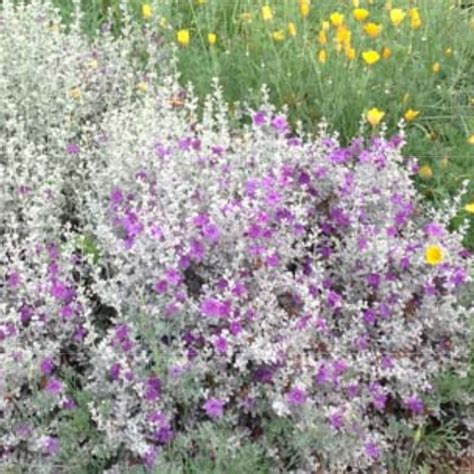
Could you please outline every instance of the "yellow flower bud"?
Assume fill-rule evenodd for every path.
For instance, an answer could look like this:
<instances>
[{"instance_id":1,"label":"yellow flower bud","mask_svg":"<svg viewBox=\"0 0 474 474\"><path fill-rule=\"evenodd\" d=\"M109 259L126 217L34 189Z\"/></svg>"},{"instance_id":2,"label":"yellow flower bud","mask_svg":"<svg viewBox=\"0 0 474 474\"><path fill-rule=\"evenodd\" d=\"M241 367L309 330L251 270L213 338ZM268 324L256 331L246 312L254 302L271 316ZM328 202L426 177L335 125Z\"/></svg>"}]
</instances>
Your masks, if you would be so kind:
<instances>
[{"instance_id":1,"label":"yellow flower bud","mask_svg":"<svg viewBox=\"0 0 474 474\"><path fill-rule=\"evenodd\" d=\"M288 25L288 33L289 35L294 37L297 36L297 28L295 23L293 22L289 22Z\"/></svg>"},{"instance_id":2,"label":"yellow flower bud","mask_svg":"<svg viewBox=\"0 0 474 474\"><path fill-rule=\"evenodd\" d=\"M405 120L409 122L414 121L419 115L420 113L421 112L413 109L409 109L405 112L404 116Z\"/></svg>"},{"instance_id":3,"label":"yellow flower bud","mask_svg":"<svg viewBox=\"0 0 474 474\"><path fill-rule=\"evenodd\" d=\"M207 37L209 45L213 46L214 45L217 43L217 34L213 33L209 33Z\"/></svg>"},{"instance_id":4,"label":"yellow flower bud","mask_svg":"<svg viewBox=\"0 0 474 474\"><path fill-rule=\"evenodd\" d=\"M142 7L142 15L144 20L149 20L153 15L153 10L150 4L143 4Z\"/></svg>"},{"instance_id":5,"label":"yellow flower bud","mask_svg":"<svg viewBox=\"0 0 474 474\"><path fill-rule=\"evenodd\" d=\"M328 56L328 54L326 50L323 49L319 51L318 57L318 61L323 64L327 62Z\"/></svg>"},{"instance_id":6,"label":"yellow flower bud","mask_svg":"<svg viewBox=\"0 0 474 474\"><path fill-rule=\"evenodd\" d=\"M419 176L423 179L427 180L431 179L433 175L433 171L431 167L428 165L424 165L422 166L421 166L418 172Z\"/></svg>"},{"instance_id":7,"label":"yellow flower bud","mask_svg":"<svg viewBox=\"0 0 474 474\"><path fill-rule=\"evenodd\" d=\"M439 73L441 70L441 64L439 62L435 62L432 66L432 72L435 73Z\"/></svg>"},{"instance_id":8,"label":"yellow flower bud","mask_svg":"<svg viewBox=\"0 0 474 474\"><path fill-rule=\"evenodd\" d=\"M273 10L271 6L267 5L263 6L262 6L261 10L262 18L264 21L271 21L273 18Z\"/></svg>"}]
</instances>

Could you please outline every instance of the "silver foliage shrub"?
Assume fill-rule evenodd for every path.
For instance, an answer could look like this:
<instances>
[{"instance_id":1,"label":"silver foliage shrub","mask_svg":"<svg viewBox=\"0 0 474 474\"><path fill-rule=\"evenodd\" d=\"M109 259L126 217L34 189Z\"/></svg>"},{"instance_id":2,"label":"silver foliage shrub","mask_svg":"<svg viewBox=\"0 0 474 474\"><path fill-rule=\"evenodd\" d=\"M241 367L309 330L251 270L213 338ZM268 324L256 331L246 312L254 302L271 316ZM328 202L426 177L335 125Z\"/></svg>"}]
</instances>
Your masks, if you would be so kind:
<instances>
[{"instance_id":1,"label":"silver foliage shrub","mask_svg":"<svg viewBox=\"0 0 474 474\"><path fill-rule=\"evenodd\" d=\"M411 432L439 411L433 398L434 378L448 368L462 375L466 369L468 308L461 299L469 284L469 255L461 245L464 229L451 233L446 229L459 201L448 203L437 211L424 208L411 181L417 160L403 158L404 136L360 138L343 147L322 125L316 135L293 135L284 115L270 107L264 89L261 110L229 115L217 84L200 117L192 89L182 91L174 77L163 73L163 52L154 46L149 29L143 35L129 27L118 41L105 32L92 46L80 33L77 21L67 33L48 2L37 2L15 9L9 0L3 6L0 27L2 74L0 81L1 214L0 387L0 460L2 467L34 465L45 472L54 472L54 466L89 457L108 467L155 466L173 443L212 423L233 431L235 449L250 439L262 444L277 471L289 471L282 447L267 442L271 423L284 423L294 442L305 439L294 468L307 472L318 466L332 473L348 468L385 472L385 452L405 449L403 428ZM148 48L148 63L137 62L137 48ZM84 417L83 430L74 430L79 416Z\"/></svg>"}]
</instances>

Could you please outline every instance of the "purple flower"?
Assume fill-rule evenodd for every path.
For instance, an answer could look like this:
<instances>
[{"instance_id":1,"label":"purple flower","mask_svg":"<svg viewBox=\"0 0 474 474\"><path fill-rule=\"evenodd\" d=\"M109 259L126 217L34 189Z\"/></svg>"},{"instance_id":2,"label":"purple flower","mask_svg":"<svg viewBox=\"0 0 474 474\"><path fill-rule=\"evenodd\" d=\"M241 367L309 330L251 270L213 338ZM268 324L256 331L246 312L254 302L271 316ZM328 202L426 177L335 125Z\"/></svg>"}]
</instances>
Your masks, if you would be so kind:
<instances>
[{"instance_id":1,"label":"purple flower","mask_svg":"<svg viewBox=\"0 0 474 474\"><path fill-rule=\"evenodd\" d=\"M62 392L64 387L62 382L58 379L54 377L53 377L48 380L46 387L46 390L51 394L58 394Z\"/></svg>"},{"instance_id":2,"label":"purple flower","mask_svg":"<svg viewBox=\"0 0 474 474\"><path fill-rule=\"evenodd\" d=\"M151 376L148 380L146 384L146 388L145 397L148 401L154 401L158 399L161 393L161 388L162 384L160 378L156 376Z\"/></svg>"},{"instance_id":3,"label":"purple flower","mask_svg":"<svg viewBox=\"0 0 474 474\"><path fill-rule=\"evenodd\" d=\"M210 241L214 243L218 242L220 238L220 232L218 228L218 227L213 224L210 223L203 226L203 235Z\"/></svg>"},{"instance_id":4,"label":"purple flower","mask_svg":"<svg viewBox=\"0 0 474 474\"><path fill-rule=\"evenodd\" d=\"M368 325L374 325L376 321L376 315L375 311L369 308L369 309L364 310L364 314L363 319L364 319L364 323Z\"/></svg>"},{"instance_id":5,"label":"purple flower","mask_svg":"<svg viewBox=\"0 0 474 474\"><path fill-rule=\"evenodd\" d=\"M446 232L443 226L435 222L431 222L424 227L424 230L426 234L433 237L442 238L446 233Z\"/></svg>"},{"instance_id":6,"label":"purple flower","mask_svg":"<svg viewBox=\"0 0 474 474\"><path fill-rule=\"evenodd\" d=\"M71 143L67 145L66 150L67 153L72 155L76 155L80 153L80 146L77 144L75 143Z\"/></svg>"},{"instance_id":7,"label":"purple flower","mask_svg":"<svg viewBox=\"0 0 474 474\"><path fill-rule=\"evenodd\" d=\"M166 293L168 286L168 284L166 280L161 280L157 282L156 282L154 286L155 291L159 294L163 294Z\"/></svg>"},{"instance_id":8,"label":"purple flower","mask_svg":"<svg viewBox=\"0 0 474 474\"><path fill-rule=\"evenodd\" d=\"M294 388L289 391L288 396L288 402L292 405L298 406L303 404L307 401L307 396L305 390L297 387Z\"/></svg>"},{"instance_id":9,"label":"purple flower","mask_svg":"<svg viewBox=\"0 0 474 474\"><path fill-rule=\"evenodd\" d=\"M7 277L7 286L12 289L14 289L18 288L21 283L21 277L19 273L15 271L12 271Z\"/></svg>"},{"instance_id":10,"label":"purple flower","mask_svg":"<svg viewBox=\"0 0 474 474\"><path fill-rule=\"evenodd\" d=\"M44 446L46 451L50 456L54 456L57 455L60 449L60 443L58 438L57 437L47 436L44 442Z\"/></svg>"},{"instance_id":11,"label":"purple flower","mask_svg":"<svg viewBox=\"0 0 474 474\"><path fill-rule=\"evenodd\" d=\"M413 415L420 415L424 413L424 402L415 394L405 400L406 407L411 411Z\"/></svg>"},{"instance_id":12,"label":"purple flower","mask_svg":"<svg viewBox=\"0 0 474 474\"><path fill-rule=\"evenodd\" d=\"M344 417L343 413L339 412L334 412L330 417L330 421L329 419L330 424L334 429L339 430L344 426Z\"/></svg>"},{"instance_id":13,"label":"purple flower","mask_svg":"<svg viewBox=\"0 0 474 474\"><path fill-rule=\"evenodd\" d=\"M284 116L280 115L275 117L272 121L272 127L278 131L279 133L283 133L287 131L288 129L288 124L287 120Z\"/></svg>"},{"instance_id":14,"label":"purple flower","mask_svg":"<svg viewBox=\"0 0 474 474\"><path fill-rule=\"evenodd\" d=\"M373 459L373 460L377 460L379 459L381 454L380 449L374 442L370 441L366 442L364 447L366 455Z\"/></svg>"},{"instance_id":15,"label":"purple flower","mask_svg":"<svg viewBox=\"0 0 474 474\"><path fill-rule=\"evenodd\" d=\"M381 277L380 274L376 273L370 273L367 278L368 284L374 288L374 289L378 289L379 286L381 281Z\"/></svg>"},{"instance_id":16,"label":"purple flower","mask_svg":"<svg viewBox=\"0 0 474 474\"><path fill-rule=\"evenodd\" d=\"M219 336L214 342L214 346L216 350L219 354L224 355L227 353L228 347L228 343L226 338L222 336Z\"/></svg>"},{"instance_id":17,"label":"purple flower","mask_svg":"<svg viewBox=\"0 0 474 474\"><path fill-rule=\"evenodd\" d=\"M263 111L259 111L255 113L253 117L253 121L255 125L260 126L264 125L266 122L267 117L265 112Z\"/></svg>"},{"instance_id":18,"label":"purple flower","mask_svg":"<svg viewBox=\"0 0 474 474\"><path fill-rule=\"evenodd\" d=\"M120 363L119 362L115 362L112 366L110 370L110 376L113 381L118 380L122 367Z\"/></svg>"},{"instance_id":19,"label":"purple flower","mask_svg":"<svg viewBox=\"0 0 474 474\"><path fill-rule=\"evenodd\" d=\"M224 409L224 402L221 400L215 398L211 398L202 406L205 410L207 415L211 418L218 418L222 417Z\"/></svg>"},{"instance_id":20,"label":"purple flower","mask_svg":"<svg viewBox=\"0 0 474 474\"><path fill-rule=\"evenodd\" d=\"M55 367L55 365L52 359L53 358L44 358L40 365L41 372L45 375L49 375L54 371Z\"/></svg>"}]
</instances>

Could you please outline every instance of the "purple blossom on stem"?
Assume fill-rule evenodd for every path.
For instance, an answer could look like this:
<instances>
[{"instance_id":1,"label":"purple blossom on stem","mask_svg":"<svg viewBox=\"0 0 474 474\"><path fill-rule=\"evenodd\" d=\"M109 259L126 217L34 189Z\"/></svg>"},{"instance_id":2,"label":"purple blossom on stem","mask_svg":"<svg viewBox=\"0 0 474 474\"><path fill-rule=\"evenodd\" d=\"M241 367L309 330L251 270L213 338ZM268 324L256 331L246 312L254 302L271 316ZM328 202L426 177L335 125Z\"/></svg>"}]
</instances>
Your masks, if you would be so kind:
<instances>
[{"instance_id":1,"label":"purple blossom on stem","mask_svg":"<svg viewBox=\"0 0 474 474\"><path fill-rule=\"evenodd\" d=\"M301 388L295 387L296 388L292 388L288 394L288 402L292 405L298 406L303 404L307 401L307 396L305 390Z\"/></svg>"},{"instance_id":2,"label":"purple blossom on stem","mask_svg":"<svg viewBox=\"0 0 474 474\"><path fill-rule=\"evenodd\" d=\"M211 399L207 400L203 407L209 417L215 419L222 417L224 412L224 403L222 400L215 398L209 398Z\"/></svg>"}]
</instances>

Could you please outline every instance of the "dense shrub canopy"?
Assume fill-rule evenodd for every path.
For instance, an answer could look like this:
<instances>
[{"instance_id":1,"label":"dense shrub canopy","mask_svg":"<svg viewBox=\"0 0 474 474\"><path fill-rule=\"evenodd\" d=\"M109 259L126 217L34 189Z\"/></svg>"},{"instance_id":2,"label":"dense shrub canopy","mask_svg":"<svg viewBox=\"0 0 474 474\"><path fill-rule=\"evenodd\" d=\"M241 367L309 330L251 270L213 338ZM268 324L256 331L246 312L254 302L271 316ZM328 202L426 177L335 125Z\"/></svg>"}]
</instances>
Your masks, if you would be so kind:
<instances>
[{"instance_id":1,"label":"dense shrub canopy","mask_svg":"<svg viewBox=\"0 0 474 474\"><path fill-rule=\"evenodd\" d=\"M386 450L404 450L404 429L411 429L438 412L432 396L434 378L443 370L465 371L467 309L461 301L469 279L467 255L461 244L463 233L446 230L453 210L424 210L410 178L417 170L416 159L403 157L404 136L356 138L345 148L321 126L316 137L292 132L283 113L277 113L263 96L261 109L230 118L218 86L198 120L192 90L181 91L173 76L153 74L165 54L150 47L146 64L134 62L138 39L132 29L116 42L106 34L90 47L74 27L67 35L50 22L50 11L35 2L16 11L6 1L0 28L0 48L4 57L0 96L1 202L0 407L0 455L3 466L40 462L44 468L68 460L68 448L113 464L153 466L171 444L209 422L232 427L237 446L247 439L261 440L279 470L289 470L283 447L270 444L270 425L284 419L293 438L308 440L293 467L307 471L317 465L332 472L349 467L384 471ZM93 434L81 437L72 426L91 425Z\"/></svg>"}]
</instances>

